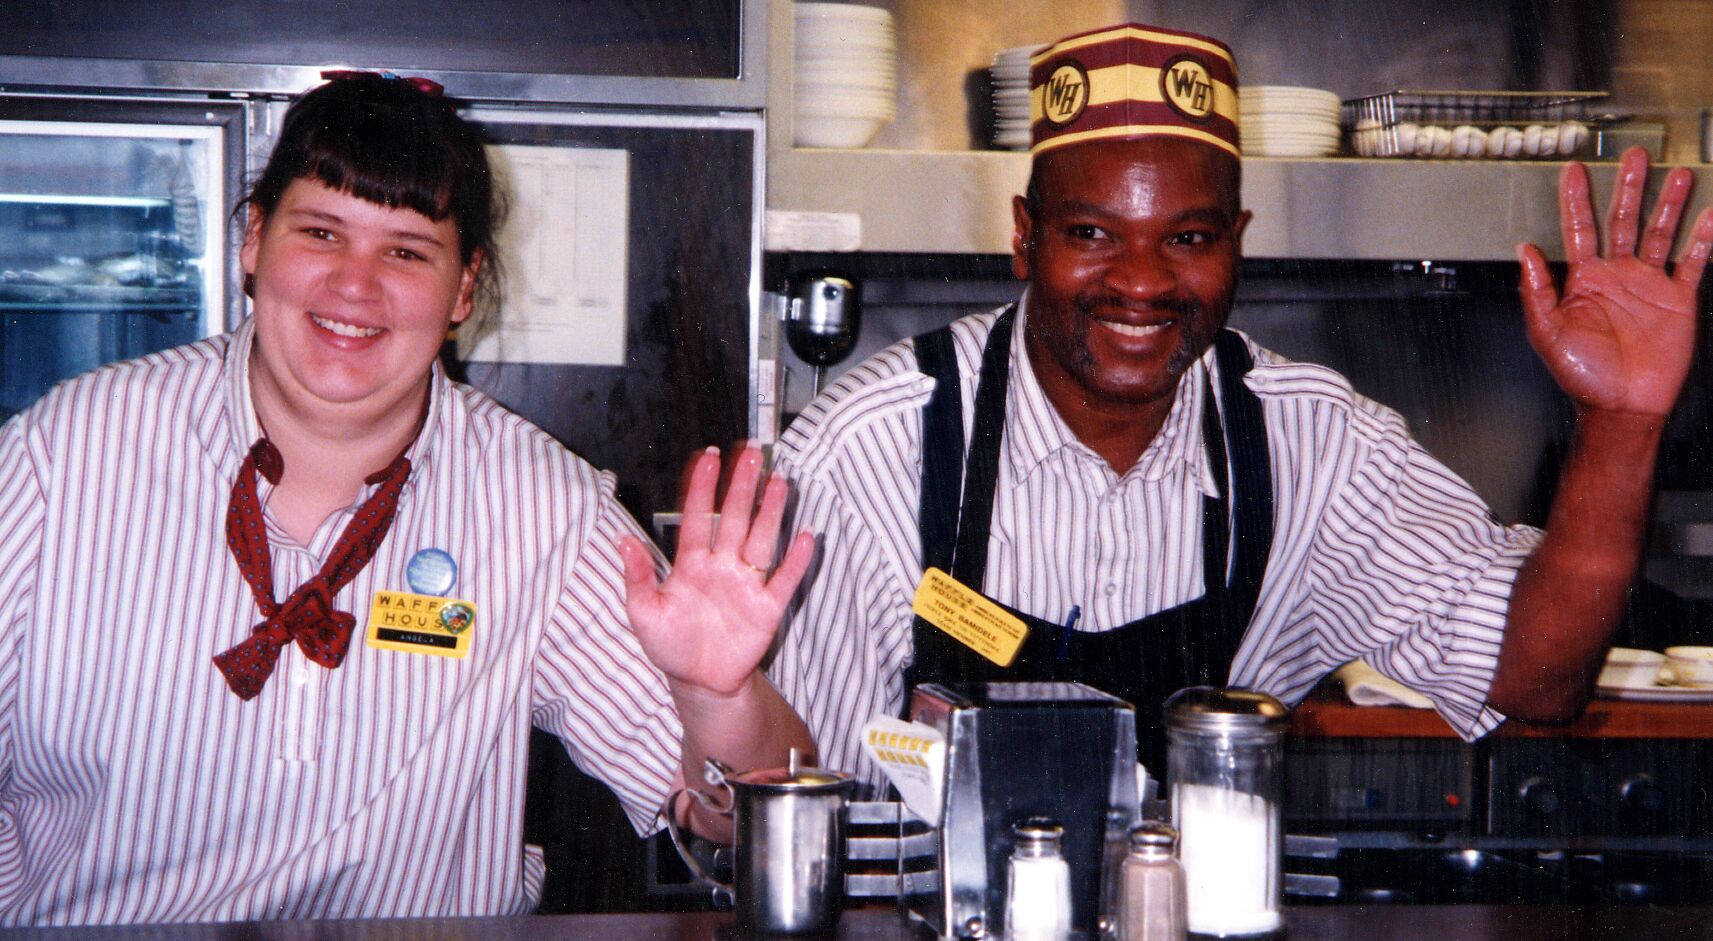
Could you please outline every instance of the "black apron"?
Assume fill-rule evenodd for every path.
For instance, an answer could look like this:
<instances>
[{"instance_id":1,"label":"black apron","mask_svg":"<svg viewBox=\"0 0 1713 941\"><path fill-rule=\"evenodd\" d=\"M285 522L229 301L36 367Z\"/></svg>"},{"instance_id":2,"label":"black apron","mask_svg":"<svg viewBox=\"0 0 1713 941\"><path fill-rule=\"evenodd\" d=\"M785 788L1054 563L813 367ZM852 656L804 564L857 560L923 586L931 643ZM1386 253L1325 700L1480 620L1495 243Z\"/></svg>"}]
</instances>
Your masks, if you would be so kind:
<instances>
[{"instance_id":1,"label":"black apron","mask_svg":"<svg viewBox=\"0 0 1713 941\"><path fill-rule=\"evenodd\" d=\"M1166 776L1163 701L1179 688L1203 684L1223 685L1254 610L1274 534L1269 454L1260 401L1242 381L1254 362L1240 336L1222 329L1214 344L1222 395L1216 402L1209 381L1203 412L1203 438L1219 494L1203 499L1204 596L1107 631L1078 631L1004 606L1029 627L1014 663L1003 669L919 617L913 627L914 658L906 673L907 687L932 681L951 686L993 681L1075 681L1129 701L1135 707L1140 756L1154 777ZM936 380L934 393L924 409L922 494L919 514L924 565L942 568L964 585L979 590L984 583L992 508L999 467L1015 306L998 317L983 353L969 454L965 461L959 380L949 327L914 338L920 370ZM1232 481L1235 523L1228 526L1227 473Z\"/></svg>"}]
</instances>

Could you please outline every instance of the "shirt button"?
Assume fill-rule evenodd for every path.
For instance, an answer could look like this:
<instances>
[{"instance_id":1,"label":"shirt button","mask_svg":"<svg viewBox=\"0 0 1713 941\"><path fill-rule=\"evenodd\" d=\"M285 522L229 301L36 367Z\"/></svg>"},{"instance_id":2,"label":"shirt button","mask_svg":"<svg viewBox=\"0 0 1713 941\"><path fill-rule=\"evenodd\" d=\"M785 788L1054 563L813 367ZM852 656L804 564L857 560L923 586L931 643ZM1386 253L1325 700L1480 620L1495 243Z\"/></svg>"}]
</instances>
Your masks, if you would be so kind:
<instances>
[{"instance_id":1,"label":"shirt button","mask_svg":"<svg viewBox=\"0 0 1713 941\"><path fill-rule=\"evenodd\" d=\"M1107 596L1112 596L1117 592L1118 588L1117 584L1109 582L1105 587L1104 591Z\"/></svg>"},{"instance_id":2,"label":"shirt button","mask_svg":"<svg viewBox=\"0 0 1713 941\"><path fill-rule=\"evenodd\" d=\"M290 681L293 686L302 687L307 685L309 681L309 675L307 670L301 668L292 670L290 676Z\"/></svg>"}]
</instances>

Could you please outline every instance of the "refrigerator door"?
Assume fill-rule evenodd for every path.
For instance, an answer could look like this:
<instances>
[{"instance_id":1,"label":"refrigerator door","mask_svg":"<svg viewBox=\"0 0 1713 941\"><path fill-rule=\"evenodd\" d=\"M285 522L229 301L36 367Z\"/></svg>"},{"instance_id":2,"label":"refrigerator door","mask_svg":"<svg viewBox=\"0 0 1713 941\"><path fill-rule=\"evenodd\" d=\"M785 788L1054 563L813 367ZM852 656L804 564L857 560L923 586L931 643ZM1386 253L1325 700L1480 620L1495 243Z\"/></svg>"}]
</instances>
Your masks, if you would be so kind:
<instances>
[{"instance_id":1,"label":"refrigerator door","mask_svg":"<svg viewBox=\"0 0 1713 941\"><path fill-rule=\"evenodd\" d=\"M239 308L233 269L226 250L228 212L237 195L245 124L243 104L223 102L102 100L0 95L0 418L25 408L57 382L111 361L135 357L221 331Z\"/></svg>"}]
</instances>

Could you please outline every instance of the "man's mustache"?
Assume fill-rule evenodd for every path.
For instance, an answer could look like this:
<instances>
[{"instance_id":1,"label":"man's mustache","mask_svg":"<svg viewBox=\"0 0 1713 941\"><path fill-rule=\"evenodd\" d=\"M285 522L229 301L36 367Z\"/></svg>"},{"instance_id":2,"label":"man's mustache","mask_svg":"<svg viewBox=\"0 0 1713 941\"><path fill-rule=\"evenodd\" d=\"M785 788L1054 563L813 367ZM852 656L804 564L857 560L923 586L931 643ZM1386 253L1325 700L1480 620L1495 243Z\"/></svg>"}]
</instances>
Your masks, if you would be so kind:
<instances>
[{"instance_id":1,"label":"man's mustache","mask_svg":"<svg viewBox=\"0 0 1713 941\"><path fill-rule=\"evenodd\" d=\"M1139 303L1111 294L1076 299L1076 303L1080 313L1091 316L1106 312L1146 313L1169 312L1181 320L1195 316L1203 310L1201 303L1185 298L1162 298Z\"/></svg>"}]
</instances>

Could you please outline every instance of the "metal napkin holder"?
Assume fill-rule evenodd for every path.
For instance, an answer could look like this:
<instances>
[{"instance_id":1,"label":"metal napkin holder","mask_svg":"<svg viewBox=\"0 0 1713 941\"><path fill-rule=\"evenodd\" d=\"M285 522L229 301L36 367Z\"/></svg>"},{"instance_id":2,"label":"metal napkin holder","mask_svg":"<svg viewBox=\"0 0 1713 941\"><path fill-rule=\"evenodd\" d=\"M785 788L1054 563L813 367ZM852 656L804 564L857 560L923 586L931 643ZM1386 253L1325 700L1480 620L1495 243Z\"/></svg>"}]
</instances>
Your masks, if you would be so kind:
<instances>
[{"instance_id":1,"label":"metal napkin holder","mask_svg":"<svg viewBox=\"0 0 1713 941\"><path fill-rule=\"evenodd\" d=\"M1095 937L1105 900L1117 892L1112 880L1130 828L1140 819L1134 711L1128 703L1084 685L1072 683L986 683L955 689L927 683L913 691L908 718L938 730L946 744L941 819L937 828L894 803L856 803L849 808L847 895L894 898L946 938L982 939L999 933L1006 905L1007 867L1013 846L1012 825L1030 816L1049 816L1064 826L1063 851L1072 873L1072 929L1080 937Z\"/></svg>"}]
</instances>

